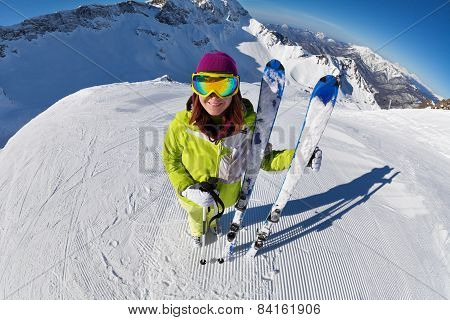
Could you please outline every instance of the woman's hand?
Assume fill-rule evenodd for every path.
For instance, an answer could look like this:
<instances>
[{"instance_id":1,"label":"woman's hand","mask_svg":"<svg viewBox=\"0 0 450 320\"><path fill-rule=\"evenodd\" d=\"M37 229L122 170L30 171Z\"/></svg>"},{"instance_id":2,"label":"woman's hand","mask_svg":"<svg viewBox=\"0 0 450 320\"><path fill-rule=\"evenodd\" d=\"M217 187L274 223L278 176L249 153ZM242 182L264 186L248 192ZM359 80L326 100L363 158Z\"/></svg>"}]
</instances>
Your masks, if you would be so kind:
<instances>
[{"instance_id":1,"label":"woman's hand","mask_svg":"<svg viewBox=\"0 0 450 320\"><path fill-rule=\"evenodd\" d=\"M181 195L185 197L191 201L203 207L208 207L216 203L211 195L211 194L205 191L200 190L200 186L196 184L197 185L192 185L188 187L188 188L181 192Z\"/></svg>"},{"instance_id":2,"label":"woman's hand","mask_svg":"<svg viewBox=\"0 0 450 320\"><path fill-rule=\"evenodd\" d=\"M308 167L310 167L313 171L317 172L320 170L322 158L322 150L317 146L315 149L313 154L307 166Z\"/></svg>"}]
</instances>

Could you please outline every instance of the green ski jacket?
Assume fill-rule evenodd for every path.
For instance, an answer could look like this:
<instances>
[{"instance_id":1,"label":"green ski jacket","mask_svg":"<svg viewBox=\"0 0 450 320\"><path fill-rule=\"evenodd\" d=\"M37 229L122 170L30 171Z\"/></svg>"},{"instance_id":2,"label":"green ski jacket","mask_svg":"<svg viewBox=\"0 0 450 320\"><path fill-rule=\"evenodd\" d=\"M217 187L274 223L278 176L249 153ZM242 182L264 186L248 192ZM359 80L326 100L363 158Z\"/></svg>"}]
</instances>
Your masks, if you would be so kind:
<instances>
[{"instance_id":1,"label":"green ski jacket","mask_svg":"<svg viewBox=\"0 0 450 320\"><path fill-rule=\"evenodd\" d=\"M249 100L243 98L244 118L244 126L241 132L217 141L213 142L194 125L189 124L191 111L185 110L177 113L169 126L165 136L163 148L163 162L170 181L174 188L179 199L190 206L196 206L193 202L182 196L181 192L191 185L207 180L211 177L218 178L217 190L226 208L232 206L237 201L240 191L241 179L246 167L256 115ZM280 151L268 150L262 162L261 169L268 171L279 171L289 168L294 152L293 148Z\"/></svg>"}]
</instances>

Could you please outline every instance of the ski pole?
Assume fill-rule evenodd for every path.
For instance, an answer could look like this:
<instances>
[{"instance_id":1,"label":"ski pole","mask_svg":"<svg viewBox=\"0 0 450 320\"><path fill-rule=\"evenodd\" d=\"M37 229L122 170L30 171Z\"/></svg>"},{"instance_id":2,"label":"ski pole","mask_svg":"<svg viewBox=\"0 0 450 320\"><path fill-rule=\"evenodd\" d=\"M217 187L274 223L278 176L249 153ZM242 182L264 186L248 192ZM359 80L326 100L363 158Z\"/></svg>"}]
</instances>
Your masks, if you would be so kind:
<instances>
[{"instance_id":1,"label":"ski pole","mask_svg":"<svg viewBox=\"0 0 450 320\"><path fill-rule=\"evenodd\" d=\"M207 225L206 219L207 211L207 207L203 207L203 212L202 231L202 238L201 257L200 264L203 265L207 264L206 263L205 251L206 239L206 223Z\"/></svg>"}]
</instances>

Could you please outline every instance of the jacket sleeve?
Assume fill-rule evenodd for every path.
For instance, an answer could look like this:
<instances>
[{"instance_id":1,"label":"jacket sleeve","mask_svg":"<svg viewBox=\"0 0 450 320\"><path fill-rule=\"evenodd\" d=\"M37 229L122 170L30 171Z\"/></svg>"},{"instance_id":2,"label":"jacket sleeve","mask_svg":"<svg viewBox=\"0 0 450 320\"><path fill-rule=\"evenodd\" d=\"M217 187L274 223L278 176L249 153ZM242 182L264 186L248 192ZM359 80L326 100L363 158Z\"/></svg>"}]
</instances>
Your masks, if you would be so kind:
<instances>
[{"instance_id":1,"label":"jacket sleeve","mask_svg":"<svg viewBox=\"0 0 450 320\"><path fill-rule=\"evenodd\" d=\"M178 195L190 185L195 184L194 180L184 166L182 160L183 144L180 142L184 140L182 135L184 134L185 130L179 120L175 118L170 124L166 133L163 146L163 162L170 181Z\"/></svg>"},{"instance_id":2,"label":"jacket sleeve","mask_svg":"<svg viewBox=\"0 0 450 320\"><path fill-rule=\"evenodd\" d=\"M295 150L293 149L287 149L285 150L272 150L267 154L264 157L262 161L261 168L266 171L279 171L283 170L288 169L294 154Z\"/></svg>"}]
</instances>

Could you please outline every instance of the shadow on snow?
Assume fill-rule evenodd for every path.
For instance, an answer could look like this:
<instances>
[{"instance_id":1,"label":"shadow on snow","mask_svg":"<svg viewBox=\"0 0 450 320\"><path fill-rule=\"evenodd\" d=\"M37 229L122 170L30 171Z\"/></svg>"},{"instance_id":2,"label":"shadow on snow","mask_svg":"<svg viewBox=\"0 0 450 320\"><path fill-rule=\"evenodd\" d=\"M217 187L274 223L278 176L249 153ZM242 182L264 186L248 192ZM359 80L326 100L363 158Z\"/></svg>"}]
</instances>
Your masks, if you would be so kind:
<instances>
[{"instance_id":1,"label":"shadow on snow","mask_svg":"<svg viewBox=\"0 0 450 320\"><path fill-rule=\"evenodd\" d=\"M290 242L294 241L314 231L318 232L330 227L336 219L340 219L347 213L356 207L366 202L372 195L394 179L401 172L396 172L388 178L385 177L394 169L387 166L379 168L374 168L369 172L347 183L339 185L320 194L314 195L301 199L293 200L289 201L283 211L281 219L284 217L295 215L312 210L316 211L315 215L292 226L271 234L264 247L259 250L260 253L265 253L285 245ZM246 214L244 224L246 226L263 222L266 218L270 210L272 205L266 205L253 208L249 208ZM249 248L251 243L250 242L236 247L236 256L243 254ZM230 212L229 214L223 217L222 222L225 226L230 224L234 212ZM331 205L321 211L316 210L317 209L329 205ZM376 188L372 189L376 184L379 184Z\"/></svg>"}]
</instances>

